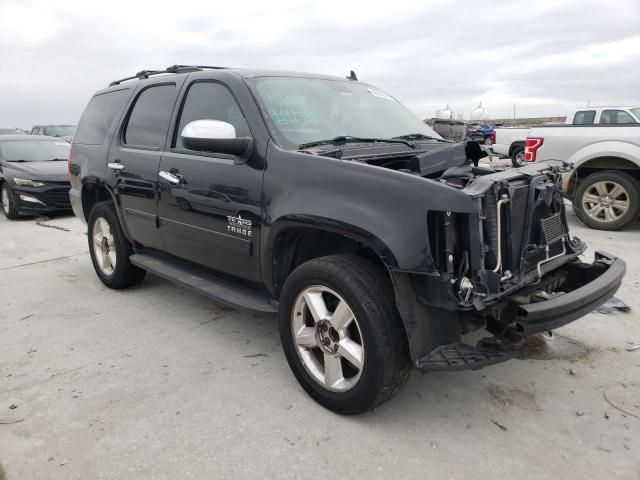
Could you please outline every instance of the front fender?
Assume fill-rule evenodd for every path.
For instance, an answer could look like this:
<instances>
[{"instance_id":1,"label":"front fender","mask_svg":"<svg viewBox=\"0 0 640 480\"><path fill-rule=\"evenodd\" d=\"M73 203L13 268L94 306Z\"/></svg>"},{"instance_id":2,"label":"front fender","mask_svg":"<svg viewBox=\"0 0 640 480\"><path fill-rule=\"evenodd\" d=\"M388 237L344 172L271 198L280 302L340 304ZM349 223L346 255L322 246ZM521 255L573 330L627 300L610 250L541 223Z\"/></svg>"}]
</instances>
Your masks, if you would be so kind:
<instances>
[{"instance_id":1,"label":"front fender","mask_svg":"<svg viewBox=\"0 0 640 480\"><path fill-rule=\"evenodd\" d=\"M270 144L263 189L263 221L262 240L263 266L270 261L269 251L277 229L285 222L296 221L344 234L371 246L389 267L405 271L430 272L433 267L428 241L427 215L429 211L450 211L462 213L477 213L478 203L469 195L439 182L411 174L355 162L284 151Z\"/></svg>"},{"instance_id":2,"label":"front fender","mask_svg":"<svg viewBox=\"0 0 640 480\"><path fill-rule=\"evenodd\" d=\"M615 157L627 160L640 167L640 147L629 142L610 140L605 140L592 143L581 148L572 154L567 160L576 169L593 159L600 158Z\"/></svg>"}]
</instances>

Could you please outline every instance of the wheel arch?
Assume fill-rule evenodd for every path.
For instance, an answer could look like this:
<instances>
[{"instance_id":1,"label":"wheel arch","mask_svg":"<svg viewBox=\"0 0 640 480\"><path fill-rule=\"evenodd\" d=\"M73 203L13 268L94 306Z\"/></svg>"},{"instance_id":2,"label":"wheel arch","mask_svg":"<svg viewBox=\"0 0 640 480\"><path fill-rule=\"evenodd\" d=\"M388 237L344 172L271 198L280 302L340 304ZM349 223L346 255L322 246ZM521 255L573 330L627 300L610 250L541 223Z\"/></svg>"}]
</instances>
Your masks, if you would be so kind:
<instances>
[{"instance_id":1,"label":"wheel arch","mask_svg":"<svg viewBox=\"0 0 640 480\"><path fill-rule=\"evenodd\" d=\"M356 227L345 225L339 222L318 218L307 217L295 219L287 218L273 224L269 232L268 249L269 254L263 265L269 270L263 278L269 282L274 295L278 298L284 282L293 269L304 262L322 256L338 253L348 253L366 258L388 269L397 266L396 258L387 246L379 239L370 233Z\"/></svg>"},{"instance_id":2,"label":"wheel arch","mask_svg":"<svg viewBox=\"0 0 640 480\"><path fill-rule=\"evenodd\" d=\"M112 200L115 206L117 207L119 203L117 197L108 185L102 182L92 180L88 180L83 183L81 191L81 199L83 215L86 221L88 222L90 212L94 205L100 202ZM116 213L122 229L128 241L133 243L125 222L124 221L120 208L116 208Z\"/></svg>"},{"instance_id":3,"label":"wheel arch","mask_svg":"<svg viewBox=\"0 0 640 480\"><path fill-rule=\"evenodd\" d=\"M564 180L564 191L568 194L573 194L576 190L579 182L583 180L590 175L599 171L609 170L614 171L620 171L629 175L637 181L640 181L640 164L629 159L617 156L598 156L584 161L577 165Z\"/></svg>"},{"instance_id":4,"label":"wheel arch","mask_svg":"<svg viewBox=\"0 0 640 480\"><path fill-rule=\"evenodd\" d=\"M523 148L523 150L525 146L525 142L523 141L514 141L510 146L508 152L509 157L511 157L514 151L519 148Z\"/></svg>"}]
</instances>

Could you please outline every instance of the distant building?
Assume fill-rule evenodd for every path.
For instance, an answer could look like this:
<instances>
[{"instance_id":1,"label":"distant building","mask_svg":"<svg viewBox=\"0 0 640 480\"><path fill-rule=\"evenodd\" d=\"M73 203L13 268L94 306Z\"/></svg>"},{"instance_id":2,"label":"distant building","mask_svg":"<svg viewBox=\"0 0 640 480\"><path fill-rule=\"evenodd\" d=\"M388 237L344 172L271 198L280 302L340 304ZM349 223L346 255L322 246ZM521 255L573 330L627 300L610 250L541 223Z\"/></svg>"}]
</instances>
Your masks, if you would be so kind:
<instances>
[{"instance_id":1,"label":"distant building","mask_svg":"<svg viewBox=\"0 0 640 480\"><path fill-rule=\"evenodd\" d=\"M565 123L566 117L527 117L529 118L493 119L487 119L485 123L494 124L499 124L505 126L529 126L547 124L560 124Z\"/></svg>"}]
</instances>

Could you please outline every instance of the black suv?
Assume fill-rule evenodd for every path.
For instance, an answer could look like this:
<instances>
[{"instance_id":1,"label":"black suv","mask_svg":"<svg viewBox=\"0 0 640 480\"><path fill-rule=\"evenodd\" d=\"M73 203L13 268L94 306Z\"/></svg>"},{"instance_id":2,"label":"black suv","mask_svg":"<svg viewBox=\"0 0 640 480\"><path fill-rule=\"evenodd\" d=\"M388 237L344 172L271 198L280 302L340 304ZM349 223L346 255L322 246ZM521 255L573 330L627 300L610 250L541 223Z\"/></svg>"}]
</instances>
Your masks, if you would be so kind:
<instances>
[{"instance_id":1,"label":"black suv","mask_svg":"<svg viewBox=\"0 0 640 480\"><path fill-rule=\"evenodd\" d=\"M478 144L446 142L387 93L355 79L296 73L177 65L161 71L143 71L94 94L81 119L70 156L71 200L76 215L88 223L89 251L98 277L110 288L124 288L142 281L146 270L220 301L257 312L278 313L281 339L286 358L302 387L320 404L345 415L366 411L391 398L407 379L411 366L425 370L477 369L513 357L504 339L557 328L590 312L616 292L626 271L624 261L598 251L592 264L578 259L587 246L568 234L561 188L562 162L541 163L502 173L471 165L481 154ZM474 345L463 343L461 335L483 328L491 334Z\"/></svg>"}]
</instances>

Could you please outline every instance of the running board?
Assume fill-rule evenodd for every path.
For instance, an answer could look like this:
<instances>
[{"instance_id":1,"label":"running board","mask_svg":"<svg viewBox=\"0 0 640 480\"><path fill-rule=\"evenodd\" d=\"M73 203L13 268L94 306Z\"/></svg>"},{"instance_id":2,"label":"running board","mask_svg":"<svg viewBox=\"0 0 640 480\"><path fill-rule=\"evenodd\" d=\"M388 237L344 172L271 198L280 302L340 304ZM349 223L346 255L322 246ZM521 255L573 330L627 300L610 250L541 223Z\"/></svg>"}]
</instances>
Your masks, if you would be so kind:
<instances>
[{"instance_id":1,"label":"running board","mask_svg":"<svg viewBox=\"0 0 640 480\"><path fill-rule=\"evenodd\" d=\"M483 338L474 346L462 343L457 343L439 346L428 354L417 359L415 363L418 369L429 371L446 371L475 370L511 359L516 355L514 351L505 349L492 338Z\"/></svg>"},{"instance_id":2,"label":"running board","mask_svg":"<svg viewBox=\"0 0 640 480\"><path fill-rule=\"evenodd\" d=\"M144 253L136 253L130 256L130 261L135 265L149 272L182 286L200 293L212 299L240 309L263 313L275 313L278 309L278 303L266 295L251 290L245 287L239 286L208 273L181 265L177 262Z\"/></svg>"}]
</instances>

